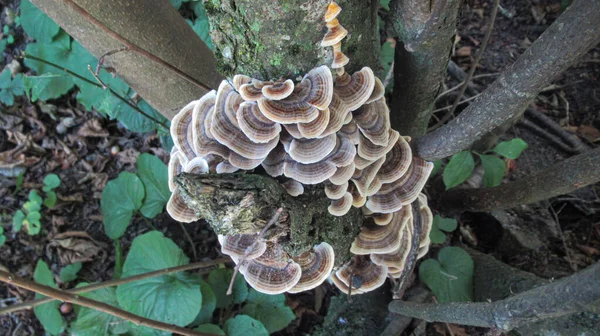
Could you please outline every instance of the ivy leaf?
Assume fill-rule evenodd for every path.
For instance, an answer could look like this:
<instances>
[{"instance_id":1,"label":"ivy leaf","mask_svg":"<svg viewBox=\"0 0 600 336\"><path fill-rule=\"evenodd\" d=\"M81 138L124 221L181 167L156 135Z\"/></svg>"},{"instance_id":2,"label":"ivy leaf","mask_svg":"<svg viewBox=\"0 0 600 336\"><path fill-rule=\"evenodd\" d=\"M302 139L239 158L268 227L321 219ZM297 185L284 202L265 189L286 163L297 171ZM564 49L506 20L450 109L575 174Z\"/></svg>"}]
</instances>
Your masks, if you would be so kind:
<instances>
[{"instance_id":1,"label":"ivy leaf","mask_svg":"<svg viewBox=\"0 0 600 336\"><path fill-rule=\"evenodd\" d=\"M457 227L457 223L456 219L450 218L444 218L438 215L435 215L433 220L432 227L430 234L430 238L432 243L437 244L443 244L446 239L446 234L442 231L449 232L453 232Z\"/></svg>"},{"instance_id":2,"label":"ivy leaf","mask_svg":"<svg viewBox=\"0 0 600 336\"><path fill-rule=\"evenodd\" d=\"M419 270L419 277L434 293L440 303L472 301L474 263L470 255L464 250L458 247L449 246L442 249L438 256L438 260L432 259L428 259L421 263Z\"/></svg>"},{"instance_id":3,"label":"ivy leaf","mask_svg":"<svg viewBox=\"0 0 600 336\"><path fill-rule=\"evenodd\" d=\"M270 334L283 329L288 326L290 322L296 319L294 312L289 307L285 305L285 295L281 294L275 295L269 295L261 293L252 288L249 293L247 303L241 312L261 322Z\"/></svg>"},{"instance_id":4,"label":"ivy leaf","mask_svg":"<svg viewBox=\"0 0 600 336\"><path fill-rule=\"evenodd\" d=\"M510 159L517 159L521 155L522 151L528 147L527 143L521 138L516 138L509 141L505 141L498 144L494 147L493 152Z\"/></svg>"},{"instance_id":5,"label":"ivy leaf","mask_svg":"<svg viewBox=\"0 0 600 336\"><path fill-rule=\"evenodd\" d=\"M108 314L89 308L81 307L77 315L77 319L71 323L70 336L85 336L108 335L119 335L129 332L129 325L126 321ZM107 287L90 292L79 294L90 299L106 303L112 306L118 307L118 303L116 297L116 290L112 287ZM83 286L77 285L78 288Z\"/></svg>"},{"instance_id":6,"label":"ivy leaf","mask_svg":"<svg viewBox=\"0 0 600 336\"><path fill-rule=\"evenodd\" d=\"M199 313L202 305L202 295L199 282L199 277L182 272L155 277L121 285L117 287L117 299L121 308L144 317L180 326L185 326L192 322ZM152 231L135 238L123 267L123 277L127 277L171 267L188 264L189 260L182 251L173 241L157 231Z\"/></svg>"},{"instance_id":7,"label":"ivy leaf","mask_svg":"<svg viewBox=\"0 0 600 336\"><path fill-rule=\"evenodd\" d=\"M54 36L58 34L61 28L50 18L46 14L40 10L28 0L22 0L20 4L21 18L21 24L28 36L38 41L38 42L51 43Z\"/></svg>"},{"instance_id":8,"label":"ivy leaf","mask_svg":"<svg viewBox=\"0 0 600 336\"><path fill-rule=\"evenodd\" d=\"M492 187L500 185L505 175L506 168L505 161L493 155L479 155L483 166L484 170L483 182L485 187Z\"/></svg>"},{"instance_id":9,"label":"ivy leaf","mask_svg":"<svg viewBox=\"0 0 600 336\"><path fill-rule=\"evenodd\" d=\"M63 283L65 283L73 281L73 280L77 279L77 273L81 270L82 266L82 262L78 262L68 265L61 269L60 274L60 278Z\"/></svg>"},{"instance_id":10,"label":"ivy leaf","mask_svg":"<svg viewBox=\"0 0 600 336\"><path fill-rule=\"evenodd\" d=\"M234 282L232 290L232 295L226 295L233 273L233 270L221 268L211 271L208 277L207 282L211 287L216 297L216 308L225 308L230 306L233 304L238 304L244 302L248 295L248 289L244 278L238 273Z\"/></svg>"},{"instance_id":11,"label":"ivy leaf","mask_svg":"<svg viewBox=\"0 0 600 336\"><path fill-rule=\"evenodd\" d=\"M59 177L55 174L48 174L44 179L43 181L44 185L43 190L44 192L48 192L56 188L60 185L61 182Z\"/></svg>"},{"instance_id":12,"label":"ivy leaf","mask_svg":"<svg viewBox=\"0 0 600 336\"><path fill-rule=\"evenodd\" d=\"M59 310L60 301L54 301L35 307L34 309L34 313L46 331L53 335L58 335L65 329L65 323ZM57 288L50 270L48 266L44 261L39 259L34 272L34 279L37 283L54 288ZM36 299L44 298L45 296L36 293L35 298Z\"/></svg>"},{"instance_id":13,"label":"ivy leaf","mask_svg":"<svg viewBox=\"0 0 600 336\"><path fill-rule=\"evenodd\" d=\"M25 219L25 213L21 210L17 210L14 215L13 218L13 232L17 232L21 230L23 222Z\"/></svg>"},{"instance_id":14,"label":"ivy leaf","mask_svg":"<svg viewBox=\"0 0 600 336\"><path fill-rule=\"evenodd\" d=\"M14 96L19 96L24 94L24 87L23 83L22 74L17 74L13 79L10 69L6 68L0 75L0 102L8 106L14 105Z\"/></svg>"},{"instance_id":15,"label":"ivy leaf","mask_svg":"<svg viewBox=\"0 0 600 336\"><path fill-rule=\"evenodd\" d=\"M130 222L134 212L141 208L145 193L143 184L137 175L127 172L121 172L117 179L109 181L102 193L101 206L104 222L105 233L113 240L118 239L123 235Z\"/></svg>"},{"instance_id":16,"label":"ivy leaf","mask_svg":"<svg viewBox=\"0 0 600 336\"><path fill-rule=\"evenodd\" d=\"M218 326L214 324L203 324L198 326L198 327L193 330L197 331L216 335L221 335L225 336L225 332Z\"/></svg>"},{"instance_id":17,"label":"ivy leaf","mask_svg":"<svg viewBox=\"0 0 600 336\"><path fill-rule=\"evenodd\" d=\"M56 193L53 191L49 191L46 193L46 197L44 200L43 204L48 208L52 208L56 204L57 198Z\"/></svg>"},{"instance_id":18,"label":"ivy leaf","mask_svg":"<svg viewBox=\"0 0 600 336\"><path fill-rule=\"evenodd\" d=\"M213 314L215 310L217 301L216 297L212 289L208 283L201 281L200 284L200 288L202 295L202 306L200 312L195 319L193 324L204 324L209 323L212 319Z\"/></svg>"},{"instance_id":19,"label":"ivy leaf","mask_svg":"<svg viewBox=\"0 0 600 336\"><path fill-rule=\"evenodd\" d=\"M167 167L158 157L145 153L138 156L137 162L138 170L137 172L144 185L146 194L141 211L144 216L148 218L153 218L158 214L162 213L164 206L168 201L171 194L168 184L168 171Z\"/></svg>"},{"instance_id":20,"label":"ivy leaf","mask_svg":"<svg viewBox=\"0 0 600 336\"><path fill-rule=\"evenodd\" d=\"M50 96L54 96L57 94L52 91L56 89L52 85L55 80L60 82L61 77L65 77L69 75L62 75L56 74L46 73L39 76L24 76L23 80L24 82L25 92L30 102L35 102L41 97Z\"/></svg>"},{"instance_id":21,"label":"ivy leaf","mask_svg":"<svg viewBox=\"0 0 600 336\"><path fill-rule=\"evenodd\" d=\"M246 315L237 315L237 316L226 321L225 326L225 331L227 336L265 336L270 335L262 323Z\"/></svg>"},{"instance_id":22,"label":"ivy leaf","mask_svg":"<svg viewBox=\"0 0 600 336\"><path fill-rule=\"evenodd\" d=\"M445 168L443 174L443 180L447 190L460 184L470 177L474 169L475 165L474 160L472 154L468 151L464 151L454 155L449 162Z\"/></svg>"}]
</instances>

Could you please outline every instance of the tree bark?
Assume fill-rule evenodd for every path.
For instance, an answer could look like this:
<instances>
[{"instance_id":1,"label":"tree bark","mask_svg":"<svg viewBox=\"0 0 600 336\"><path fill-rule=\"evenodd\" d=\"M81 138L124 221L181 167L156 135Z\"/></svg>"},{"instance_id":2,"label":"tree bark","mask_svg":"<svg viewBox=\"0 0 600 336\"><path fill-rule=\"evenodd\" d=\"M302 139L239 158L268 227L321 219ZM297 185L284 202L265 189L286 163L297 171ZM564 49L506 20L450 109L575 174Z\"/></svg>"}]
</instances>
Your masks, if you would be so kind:
<instances>
[{"instance_id":1,"label":"tree bark","mask_svg":"<svg viewBox=\"0 0 600 336\"><path fill-rule=\"evenodd\" d=\"M390 116L392 127L404 135L415 137L423 135L426 131L433 109L435 100L443 82L448 64L452 51L457 22L459 0L439 0L430 2L437 4L431 9L428 1L416 0L401 0L390 3L391 13L388 23L401 43L395 48L394 89L391 101L391 112Z\"/></svg>"},{"instance_id":2,"label":"tree bark","mask_svg":"<svg viewBox=\"0 0 600 336\"><path fill-rule=\"evenodd\" d=\"M232 0L230 1L206 1L205 6L211 25L211 36L215 45L219 69L228 77L238 74L245 74L262 80L285 78L293 78L303 75L313 68L323 64L332 64L332 48L324 48L319 44L327 30L325 26L324 15L330 0L319 0L309 1L301 0L273 1L265 2L250 0ZM342 10L338 17L342 26L348 30L348 36L342 40L342 50L350 59L347 70L352 71L368 66L377 71L379 65L378 58L380 49L376 10L379 4L377 0L347 0L340 3Z\"/></svg>"},{"instance_id":3,"label":"tree bark","mask_svg":"<svg viewBox=\"0 0 600 336\"><path fill-rule=\"evenodd\" d=\"M600 147L562 161L545 170L519 180L491 188L473 189L456 189L443 193L439 199L440 211L448 212L465 211L488 211L506 209L520 205L532 203L567 193L600 181Z\"/></svg>"},{"instance_id":4,"label":"tree bark","mask_svg":"<svg viewBox=\"0 0 600 336\"><path fill-rule=\"evenodd\" d=\"M35 4L94 55L98 58L110 51L121 49L125 45L108 32L106 27L130 43L155 56L201 83L213 88L217 87L222 77L216 70L216 61L214 55L167 0L154 1L150 0L137 0L133 2L124 0L109 1L79 0L75 3L106 28L104 29L77 11L67 0L31 0ZM171 69L133 51L124 51L106 58L106 64L116 69L119 76L126 82L141 96L166 117L170 119L184 106L203 95L208 91L183 78Z\"/></svg>"},{"instance_id":5,"label":"tree bark","mask_svg":"<svg viewBox=\"0 0 600 336\"><path fill-rule=\"evenodd\" d=\"M510 120L516 120L542 89L548 85L558 75L574 64L580 56L600 42L600 1L575 0L571 5L530 47L509 69L505 70L493 84L455 119L439 129L417 140L415 144L416 154L428 160L434 160L446 157L469 148L477 140L492 130Z\"/></svg>"}]
</instances>

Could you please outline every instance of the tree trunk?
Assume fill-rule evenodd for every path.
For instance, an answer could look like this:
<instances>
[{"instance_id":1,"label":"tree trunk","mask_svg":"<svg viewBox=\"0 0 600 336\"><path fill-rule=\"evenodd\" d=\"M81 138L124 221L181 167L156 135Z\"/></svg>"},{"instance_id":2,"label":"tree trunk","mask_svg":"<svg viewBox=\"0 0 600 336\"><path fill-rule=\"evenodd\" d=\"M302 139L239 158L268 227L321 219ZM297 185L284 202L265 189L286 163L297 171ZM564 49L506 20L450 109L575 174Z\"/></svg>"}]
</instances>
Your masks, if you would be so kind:
<instances>
[{"instance_id":1,"label":"tree trunk","mask_svg":"<svg viewBox=\"0 0 600 336\"><path fill-rule=\"evenodd\" d=\"M217 88L222 77L216 70L216 61L214 55L167 0L156 1L146 0L127 1L123 0L107 1L79 0L75 3L71 0L31 0L35 4L94 55L98 58L110 51L121 49L125 44L123 40L162 60L198 82L212 88ZM203 95L207 90L185 79L169 68L133 51L118 52L107 58L105 64L116 69L118 75L149 103L170 120L183 106ZM82 8L89 15L83 15L76 8Z\"/></svg>"},{"instance_id":2,"label":"tree trunk","mask_svg":"<svg viewBox=\"0 0 600 336\"><path fill-rule=\"evenodd\" d=\"M264 80L302 76L314 67L324 64L332 64L332 48L322 48L320 43L326 31L324 17L325 12L330 0L316 0L312 1L298 0L282 0L265 2L250 0L231 0L229 1L209 1L204 3L211 25L211 36L215 45L219 69L228 77L238 74L243 74ZM379 2L375 0L348 0L339 3L343 10L338 17L342 26L348 30L348 36L342 40L342 50L350 59L347 69L351 71L367 66L377 70L380 47L376 11Z\"/></svg>"}]
</instances>

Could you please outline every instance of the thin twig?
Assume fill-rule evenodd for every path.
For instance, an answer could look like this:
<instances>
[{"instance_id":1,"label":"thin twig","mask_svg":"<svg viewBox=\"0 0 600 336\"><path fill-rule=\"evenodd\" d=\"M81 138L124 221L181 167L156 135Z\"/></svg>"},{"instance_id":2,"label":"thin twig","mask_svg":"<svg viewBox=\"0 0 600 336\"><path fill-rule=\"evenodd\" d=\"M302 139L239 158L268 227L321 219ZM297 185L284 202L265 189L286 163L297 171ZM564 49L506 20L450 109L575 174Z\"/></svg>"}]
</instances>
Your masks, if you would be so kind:
<instances>
[{"instance_id":1,"label":"thin twig","mask_svg":"<svg viewBox=\"0 0 600 336\"><path fill-rule=\"evenodd\" d=\"M182 222L178 222L185 236L189 243L190 243L194 259L194 261L197 261L198 260L197 255L195 244L192 238L186 229L183 223Z\"/></svg>"},{"instance_id":2,"label":"thin twig","mask_svg":"<svg viewBox=\"0 0 600 336\"><path fill-rule=\"evenodd\" d=\"M167 68L175 73L180 77L194 85L209 91L213 88L203 83L192 77L171 64L143 49L129 41L119 34L108 27L90 14L87 10L80 6L72 0L62 0L75 11L104 32L127 47L128 50L139 54Z\"/></svg>"},{"instance_id":3,"label":"thin twig","mask_svg":"<svg viewBox=\"0 0 600 336\"><path fill-rule=\"evenodd\" d=\"M436 101L447 94L456 90L462 87L465 83L465 81L461 81L460 83L453 87L441 93L436 97ZM474 80L487 77L491 77L499 75L499 73L490 73L486 74L482 74L472 77L472 79L470 80Z\"/></svg>"},{"instance_id":4,"label":"thin twig","mask_svg":"<svg viewBox=\"0 0 600 336\"><path fill-rule=\"evenodd\" d=\"M114 50L109 51L102 55L98 60L97 66L96 67L95 74L98 75L101 68L107 69L103 67L104 61L107 56L111 56L120 52L126 51L129 50L127 46L124 46L124 47ZM111 75L115 76L115 74L111 73ZM107 70L109 73L111 72Z\"/></svg>"},{"instance_id":5,"label":"thin twig","mask_svg":"<svg viewBox=\"0 0 600 336\"><path fill-rule=\"evenodd\" d=\"M180 266L172 267L128 277L116 279L94 284L87 286L68 290L67 292L71 294L77 294L89 292L104 288L116 286L158 276L185 271L210 267L219 264L231 262L231 258L221 258L206 262L198 262ZM42 304L54 301L54 298L42 298L15 305L13 305L0 309L0 315L7 314L25 309L31 309ZM209 270L203 270L202 273L206 272Z\"/></svg>"},{"instance_id":6,"label":"thin twig","mask_svg":"<svg viewBox=\"0 0 600 336\"><path fill-rule=\"evenodd\" d=\"M202 335L214 335L196 331L145 318L140 316L102 302L94 300L81 296L40 284L24 279L15 276L7 272L0 271L0 281L50 297L66 302L75 304L102 312L131 322L135 324L169 332L189 336Z\"/></svg>"},{"instance_id":7,"label":"thin twig","mask_svg":"<svg viewBox=\"0 0 600 336\"><path fill-rule=\"evenodd\" d=\"M232 294L233 286L236 276L239 271L239 267L243 264L248 256L254 249L256 245L262 238L268 229L275 223L276 223L283 210L282 208L278 208L276 212L269 222L262 229L259 233L255 238L252 244L246 248L245 253L236 265L226 294L231 295Z\"/></svg>"},{"instance_id":8,"label":"thin twig","mask_svg":"<svg viewBox=\"0 0 600 336\"><path fill-rule=\"evenodd\" d=\"M95 73L94 71L91 66L91 65L88 64L88 69L92 75L97 81L105 91L108 87L101 79L96 71Z\"/></svg>"},{"instance_id":9,"label":"thin twig","mask_svg":"<svg viewBox=\"0 0 600 336\"><path fill-rule=\"evenodd\" d=\"M445 123L454 113L463 96L468 84L472 78L479 62L484 52L487 45L493 29L494 25L499 4L499 0L494 0L494 3L492 9L489 27L478 51L474 61L470 69L467 77L464 82L458 95L450 111L440 119L441 124Z\"/></svg>"},{"instance_id":10,"label":"thin twig","mask_svg":"<svg viewBox=\"0 0 600 336\"><path fill-rule=\"evenodd\" d=\"M97 87L102 89L102 85L101 85L78 74L66 68L60 66L43 59L24 53L21 58L28 58L45 64L61 70L72 76L89 84ZM160 121L149 115L137 106L121 96L111 88L107 88L111 93L120 100L128 105L138 113L158 124L162 126L166 129L169 129L168 125L161 121Z\"/></svg>"},{"instance_id":11,"label":"thin twig","mask_svg":"<svg viewBox=\"0 0 600 336\"><path fill-rule=\"evenodd\" d=\"M472 97L470 97L459 102L459 105L464 103L469 102L475 99L481 95L481 93L478 94ZM433 111L431 112L434 113L435 113L450 109L452 107L449 105L442 108L437 109ZM440 124L442 124L445 122L442 117L442 119L440 119ZM435 125L431 127L430 130L437 128L436 125Z\"/></svg>"}]
</instances>

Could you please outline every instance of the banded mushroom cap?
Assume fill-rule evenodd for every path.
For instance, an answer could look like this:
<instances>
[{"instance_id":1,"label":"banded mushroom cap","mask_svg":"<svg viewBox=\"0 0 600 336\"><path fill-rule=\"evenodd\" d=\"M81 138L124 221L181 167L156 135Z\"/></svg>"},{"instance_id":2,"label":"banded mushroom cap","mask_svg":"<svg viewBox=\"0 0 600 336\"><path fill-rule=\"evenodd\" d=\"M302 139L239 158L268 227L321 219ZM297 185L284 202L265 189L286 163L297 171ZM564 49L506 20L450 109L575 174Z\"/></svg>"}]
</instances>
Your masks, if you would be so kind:
<instances>
[{"instance_id":1,"label":"banded mushroom cap","mask_svg":"<svg viewBox=\"0 0 600 336\"><path fill-rule=\"evenodd\" d=\"M202 157L196 157L187 163L187 164L184 168L185 173L198 174L204 174L209 172L209 166L207 161Z\"/></svg>"},{"instance_id":2,"label":"banded mushroom cap","mask_svg":"<svg viewBox=\"0 0 600 336\"><path fill-rule=\"evenodd\" d=\"M381 180L382 183L390 183L397 180L405 174L409 168L412 161L412 151L408 143L404 137L399 137L398 141L394 145L390 151L386 154L384 163L377 173L377 177Z\"/></svg>"},{"instance_id":3,"label":"banded mushroom cap","mask_svg":"<svg viewBox=\"0 0 600 336\"><path fill-rule=\"evenodd\" d=\"M381 286L385 281L387 276L388 270L387 266L383 266L372 263L368 256L355 255L352 260L335 273L340 281L347 286L353 285L352 293L356 287L357 291L357 294L369 292ZM344 290L341 287L340 290Z\"/></svg>"},{"instance_id":4,"label":"banded mushroom cap","mask_svg":"<svg viewBox=\"0 0 600 336\"><path fill-rule=\"evenodd\" d=\"M272 84L264 85L261 90L264 97L268 99L275 100L280 100L286 98L293 92L294 88L294 84L292 80L288 79L288 80L281 82L276 82Z\"/></svg>"},{"instance_id":5,"label":"banded mushroom cap","mask_svg":"<svg viewBox=\"0 0 600 336\"><path fill-rule=\"evenodd\" d=\"M257 143L249 139L242 131L239 127L236 115L239 107L243 101L241 98L226 81L222 81L217 92L215 108L213 115L211 134L215 137L216 140L238 154L248 159L264 159L268 154L277 144L279 139L278 135L271 140L265 143Z\"/></svg>"},{"instance_id":6,"label":"banded mushroom cap","mask_svg":"<svg viewBox=\"0 0 600 336\"><path fill-rule=\"evenodd\" d=\"M212 127L212 117L216 100L216 91L212 90L197 101L193 109L192 124L192 142L195 154L199 156L205 156L210 154L214 154L224 158L228 157L230 150L224 145L215 140L210 132L210 128Z\"/></svg>"},{"instance_id":7,"label":"banded mushroom cap","mask_svg":"<svg viewBox=\"0 0 600 336\"><path fill-rule=\"evenodd\" d=\"M385 92L385 87L379 78L375 77L375 85L372 93L368 100L364 104L369 104L380 99L384 96Z\"/></svg>"},{"instance_id":8,"label":"banded mushroom cap","mask_svg":"<svg viewBox=\"0 0 600 336\"><path fill-rule=\"evenodd\" d=\"M378 172L382 165L384 164L385 158L382 157L368 166L364 170L356 169L352 179L358 191L361 195L368 196L375 194L381 186L381 183L379 183L375 190L371 190L372 188L373 182L377 177Z\"/></svg>"},{"instance_id":9,"label":"banded mushroom cap","mask_svg":"<svg viewBox=\"0 0 600 336\"><path fill-rule=\"evenodd\" d=\"M342 8L336 3L332 1L328 6L325 15L325 22L329 22L337 17L342 10Z\"/></svg>"},{"instance_id":10,"label":"banded mushroom cap","mask_svg":"<svg viewBox=\"0 0 600 336\"><path fill-rule=\"evenodd\" d=\"M419 248L426 248L430 244L430 240L429 235L431 231L433 223L433 215L431 210L428 205L427 201L427 197L421 193L418 197L419 207L419 211L421 218L421 228L420 243Z\"/></svg>"},{"instance_id":11,"label":"banded mushroom cap","mask_svg":"<svg viewBox=\"0 0 600 336\"><path fill-rule=\"evenodd\" d=\"M433 168L433 163L424 160L418 157L413 157L412 162L407 172L399 179L393 182L385 184L381 187L377 194L370 196L366 204L369 209L374 212L387 213L393 212L399 210L403 205L407 205L411 203L416 199L423 188Z\"/></svg>"},{"instance_id":12,"label":"banded mushroom cap","mask_svg":"<svg viewBox=\"0 0 600 336\"><path fill-rule=\"evenodd\" d=\"M334 216L342 216L348 213L352 206L353 198L349 192L345 192L341 198L332 200L328 208L329 213Z\"/></svg>"},{"instance_id":13,"label":"banded mushroom cap","mask_svg":"<svg viewBox=\"0 0 600 336\"><path fill-rule=\"evenodd\" d=\"M240 169L232 165L229 161L225 160L218 163L216 167L216 173L219 174L233 173L239 170Z\"/></svg>"},{"instance_id":14,"label":"banded mushroom cap","mask_svg":"<svg viewBox=\"0 0 600 336\"><path fill-rule=\"evenodd\" d=\"M361 134L355 121L353 120L349 123L345 124L341 127L340 132L341 133L345 135L350 139L352 143L356 145L359 143Z\"/></svg>"},{"instance_id":15,"label":"banded mushroom cap","mask_svg":"<svg viewBox=\"0 0 600 336\"><path fill-rule=\"evenodd\" d=\"M337 185L336 185L332 183L326 183L324 189L325 193L328 198L332 200L336 200L342 198L345 194L348 188L348 182L344 182L343 184Z\"/></svg>"},{"instance_id":16,"label":"banded mushroom cap","mask_svg":"<svg viewBox=\"0 0 600 336\"><path fill-rule=\"evenodd\" d=\"M324 36L321 42L321 47L327 47L332 46L339 42L348 35L348 31L342 26L340 24L338 19L335 18L326 23L328 30Z\"/></svg>"},{"instance_id":17,"label":"banded mushroom cap","mask_svg":"<svg viewBox=\"0 0 600 336\"><path fill-rule=\"evenodd\" d=\"M290 144L288 153L292 159L298 162L306 164L314 163L322 160L332 152L336 146L337 138L335 134L330 134L332 135L323 138L311 139L301 138L303 139L293 139Z\"/></svg>"},{"instance_id":18,"label":"banded mushroom cap","mask_svg":"<svg viewBox=\"0 0 600 336\"><path fill-rule=\"evenodd\" d=\"M339 42L333 45L333 61L331 67L334 69L338 69L342 68L349 63L349 59L341 50L341 42Z\"/></svg>"},{"instance_id":19,"label":"banded mushroom cap","mask_svg":"<svg viewBox=\"0 0 600 336\"><path fill-rule=\"evenodd\" d=\"M257 235L251 234L237 234L233 235L219 235L218 239L221 244L221 252L232 257L239 258L243 258L249 248L253 247L245 258L245 260L250 260L258 258L266 251L267 245L265 241L261 240L257 240L255 245L255 240L257 239Z\"/></svg>"},{"instance_id":20,"label":"banded mushroom cap","mask_svg":"<svg viewBox=\"0 0 600 336\"><path fill-rule=\"evenodd\" d=\"M395 250L390 253L384 254L371 254L370 257L372 262L378 265L382 265L387 266L391 269L391 268L395 268L399 270L403 270L407 259L409 255L411 247L412 238L413 230L412 225L405 225L401 233L401 241L399 247Z\"/></svg>"},{"instance_id":21,"label":"banded mushroom cap","mask_svg":"<svg viewBox=\"0 0 600 336\"><path fill-rule=\"evenodd\" d=\"M279 143L267 156L263 161L261 165L270 176L275 177L283 175L284 171L285 158L287 154L282 143Z\"/></svg>"},{"instance_id":22,"label":"banded mushroom cap","mask_svg":"<svg viewBox=\"0 0 600 336\"><path fill-rule=\"evenodd\" d=\"M239 107L236 113L236 117L239 127L246 136L252 141L256 143L267 143L277 137L281 131L281 125L272 121L265 117L259 109L256 103L243 102Z\"/></svg>"},{"instance_id":23,"label":"banded mushroom cap","mask_svg":"<svg viewBox=\"0 0 600 336\"><path fill-rule=\"evenodd\" d=\"M355 171L355 167L354 162L353 162L346 166L344 166L338 167L335 173L329 178L329 182L336 185L342 185L346 183L350 180L353 175Z\"/></svg>"},{"instance_id":24,"label":"banded mushroom cap","mask_svg":"<svg viewBox=\"0 0 600 336\"><path fill-rule=\"evenodd\" d=\"M293 259L300 265L302 272L300 279L296 285L287 292L291 293L297 293L315 288L323 283L330 275L334 265L335 258L335 254L332 246L325 242L322 242L311 250L303 253Z\"/></svg>"},{"instance_id":25,"label":"banded mushroom cap","mask_svg":"<svg viewBox=\"0 0 600 336\"><path fill-rule=\"evenodd\" d=\"M391 222L387 225L378 225L369 220L363 226L359 234L355 239L351 246L350 251L355 254L359 255L376 254L384 254L393 252L400 246L401 240L401 234L403 226L407 225L409 219L405 212L401 211L394 213Z\"/></svg>"},{"instance_id":26,"label":"banded mushroom cap","mask_svg":"<svg viewBox=\"0 0 600 336\"><path fill-rule=\"evenodd\" d=\"M251 102L256 101L264 97L262 89L265 85L269 85L273 82L264 82L254 79L249 83L243 84L237 90L242 98L246 101Z\"/></svg>"},{"instance_id":27,"label":"banded mushroom cap","mask_svg":"<svg viewBox=\"0 0 600 336\"><path fill-rule=\"evenodd\" d=\"M299 84L295 86L293 93L287 98L280 100L271 100L264 98L258 100L258 104L261 112L270 120L283 124L308 123L319 117L319 110L323 110L328 107L331 101L333 92L333 78L331 72L327 66L320 66L310 71Z\"/></svg>"},{"instance_id":28,"label":"banded mushroom cap","mask_svg":"<svg viewBox=\"0 0 600 336\"><path fill-rule=\"evenodd\" d=\"M349 184L348 191L352 196L353 202L352 200L352 205L357 208L363 207L366 203L367 201L367 197L363 195L360 194L360 193L353 183Z\"/></svg>"},{"instance_id":29,"label":"banded mushroom cap","mask_svg":"<svg viewBox=\"0 0 600 336\"><path fill-rule=\"evenodd\" d=\"M352 143L349 138L342 134L337 134L336 145L330 154L326 159L330 160L336 167L342 167L347 166L354 162L354 158L356 155L356 147Z\"/></svg>"},{"instance_id":30,"label":"banded mushroom cap","mask_svg":"<svg viewBox=\"0 0 600 336\"><path fill-rule=\"evenodd\" d=\"M394 130L390 129L388 130L389 134L388 143L384 146L380 146L373 143L368 139L361 134L360 136L357 150L358 156L367 160L372 161L376 160L385 155L391 150L400 137L399 133Z\"/></svg>"},{"instance_id":31,"label":"banded mushroom cap","mask_svg":"<svg viewBox=\"0 0 600 336\"><path fill-rule=\"evenodd\" d=\"M244 276L249 285L261 293L270 294L280 294L290 290L298 283L301 277L302 270L300 265L294 261L282 250L282 246L271 242L267 242L267 247L265 252L258 258L244 262L240 267L239 270Z\"/></svg>"},{"instance_id":32,"label":"banded mushroom cap","mask_svg":"<svg viewBox=\"0 0 600 336\"><path fill-rule=\"evenodd\" d=\"M167 211L173 219L179 222L188 223L195 221L199 219L194 210L190 209L187 205L179 192L173 192L170 197L167 203L166 207Z\"/></svg>"},{"instance_id":33,"label":"banded mushroom cap","mask_svg":"<svg viewBox=\"0 0 600 336\"><path fill-rule=\"evenodd\" d=\"M289 195L296 197L304 193L304 188L302 184L294 180L291 179L281 184L285 188Z\"/></svg>"},{"instance_id":34,"label":"banded mushroom cap","mask_svg":"<svg viewBox=\"0 0 600 336\"><path fill-rule=\"evenodd\" d=\"M184 165L196 156L193 145L193 136L192 125L193 111L197 101L193 101L180 110L174 117L171 122L170 133L173 140L174 144L178 149L180 153L180 159Z\"/></svg>"},{"instance_id":35,"label":"banded mushroom cap","mask_svg":"<svg viewBox=\"0 0 600 336\"><path fill-rule=\"evenodd\" d=\"M383 146L387 146L389 139L391 126L389 116L389 111L384 96L378 100L371 103L363 105L352 113L358 127L363 135L375 145Z\"/></svg>"},{"instance_id":36,"label":"banded mushroom cap","mask_svg":"<svg viewBox=\"0 0 600 336\"><path fill-rule=\"evenodd\" d=\"M232 82L234 87L236 91L239 91L241 86L245 84L251 83L254 80L250 77L245 75L238 74L234 76Z\"/></svg>"},{"instance_id":37,"label":"banded mushroom cap","mask_svg":"<svg viewBox=\"0 0 600 336\"><path fill-rule=\"evenodd\" d=\"M380 225L388 225L391 221L393 217L393 214L391 213L386 214L382 214L376 213L378 214L373 214L372 216L375 224Z\"/></svg>"},{"instance_id":38,"label":"banded mushroom cap","mask_svg":"<svg viewBox=\"0 0 600 336\"><path fill-rule=\"evenodd\" d=\"M228 161L233 167L238 168L244 170L250 170L255 168L259 165L261 164L264 159L249 159L245 157L234 152L231 152L228 157Z\"/></svg>"},{"instance_id":39,"label":"banded mushroom cap","mask_svg":"<svg viewBox=\"0 0 600 336\"><path fill-rule=\"evenodd\" d=\"M183 170L183 166L182 166L179 154L179 150L174 146L172 149L170 156L170 159L168 163L168 181L169 189L172 193L176 188L175 179Z\"/></svg>"},{"instance_id":40,"label":"banded mushroom cap","mask_svg":"<svg viewBox=\"0 0 600 336\"><path fill-rule=\"evenodd\" d=\"M320 135L319 137L323 137L331 134L336 133L344 126L345 117L350 114L350 112L344 102L335 94L333 94L331 102L328 108L329 112L329 118L328 123L324 131Z\"/></svg>"},{"instance_id":41,"label":"banded mushroom cap","mask_svg":"<svg viewBox=\"0 0 600 336\"><path fill-rule=\"evenodd\" d=\"M330 110L331 109L327 108L319 112L318 117L312 121L307 123L301 123L297 124L297 129L300 136L308 139L324 137L320 135L322 135L328 127L330 120Z\"/></svg>"},{"instance_id":42,"label":"banded mushroom cap","mask_svg":"<svg viewBox=\"0 0 600 336\"><path fill-rule=\"evenodd\" d=\"M365 67L351 75L345 73L336 78L333 88L334 92L344 101L350 111L354 111L365 103L370 97L373 91L375 84L375 77L373 72L369 67Z\"/></svg>"},{"instance_id":43,"label":"banded mushroom cap","mask_svg":"<svg viewBox=\"0 0 600 336\"><path fill-rule=\"evenodd\" d=\"M335 174L337 169L335 165L329 161L325 160L309 164L303 164L291 159L286 159L283 168L285 176L295 180L303 184L318 184L328 179Z\"/></svg>"},{"instance_id":44,"label":"banded mushroom cap","mask_svg":"<svg viewBox=\"0 0 600 336\"><path fill-rule=\"evenodd\" d=\"M349 286L346 285L343 281L339 279L336 273L337 272L333 272L330 277L330 278L332 282L342 293L346 294L350 293L350 295L352 295L363 294L364 292L359 289L353 287L352 291L349 290Z\"/></svg>"}]
</instances>

